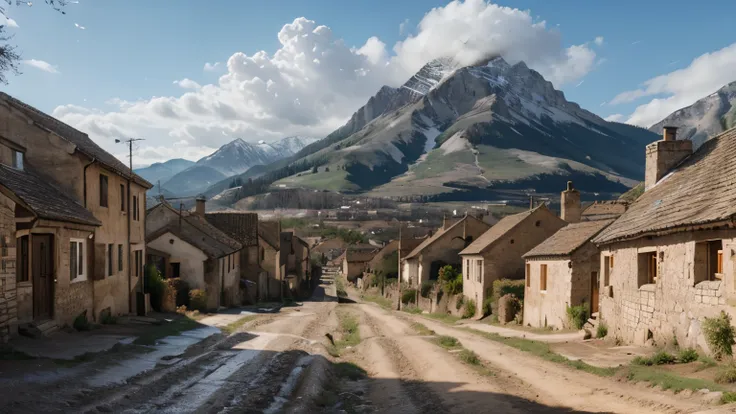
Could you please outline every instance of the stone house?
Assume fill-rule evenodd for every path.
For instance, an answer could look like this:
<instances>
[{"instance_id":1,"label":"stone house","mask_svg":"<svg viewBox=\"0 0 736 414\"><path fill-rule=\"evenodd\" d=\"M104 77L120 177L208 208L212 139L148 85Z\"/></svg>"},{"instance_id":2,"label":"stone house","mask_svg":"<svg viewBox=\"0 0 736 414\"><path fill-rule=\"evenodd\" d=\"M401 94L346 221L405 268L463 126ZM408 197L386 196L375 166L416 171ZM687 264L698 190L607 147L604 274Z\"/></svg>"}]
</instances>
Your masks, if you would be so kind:
<instances>
[{"instance_id":1,"label":"stone house","mask_svg":"<svg viewBox=\"0 0 736 414\"><path fill-rule=\"evenodd\" d=\"M241 299L253 302L257 300L258 296L258 286L259 276L264 270L260 267L259 258L258 229L258 217L257 213L244 212L240 211L220 211L205 214L206 221L242 245L239 261L240 273L241 291L244 295Z\"/></svg>"},{"instance_id":2,"label":"stone house","mask_svg":"<svg viewBox=\"0 0 736 414\"><path fill-rule=\"evenodd\" d=\"M642 344L652 341L658 344L665 344L674 340L682 347L700 346L707 350L701 328L704 318L718 315L722 310L733 314L732 308L726 303L734 297L734 253L736 247L736 186L733 181L736 171L736 129L731 129L707 141L693 154L691 140L676 140L676 128L664 127L663 139L646 146L645 192L629 206L628 210L593 240L601 249L600 316L609 326L609 334L627 343Z\"/></svg>"},{"instance_id":3,"label":"stone house","mask_svg":"<svg viewBox=\"0 0 736 414\"><path fill-rule=\"evenodd\" d=\"M477 308L477 312L481 312L484 301L491 296L492 285L495 280L504 279L523 279L525 270L523 255L530 250L565 226L566 222L558 217L543 204L533 209L505 217L469 245L459 253L462 261L463 285L463 294L466 298L474 300ZM575 215L574 208L570 208L574 203L567 204L563 203L563 214L569 218ZM577 219L581 209L577 208Z\"/></svg>"},{"instance_id":4,"label":"stone house","mask_svg":"<svg viewBox=\"0 0 736 414\"><path fill-rule=\"evenodd\" d=\"M461 266L460 252L490 228L488 224L472 216L466 216L459 219L443 219L443 226L433 235L425 239L402 260L402 278L410 280L410 284L420 285L424 282L438 279L439 269L447 265Z\"/></svg>"},{"instance_id":5,"label":"stone house","mask_svg":"<svg viewBox=\"0 0 736 414\"><path fill-rule=\"evenodd\" d=\"M422 243L426 238L431 237L431 235L423 237L413 237L414 231L417 228L405 228L401 224L399 229L398 252L398 261L399 265L398 272L398 277L402 283L412 283L408 269L406 272L403 271L405 266L404 261L406 256L408 255Z\"/></svg>"},{"instance_id":6,"label":"stone house","mask_svg":"<svg viewBox=\"0 0 736 414\"><path fill-rule=\"evenodd\" d=\"M368 270L369 263L375 256L377 252L377 249L367 250L365 249L357 250L349 248L345 252L342 264L342 273L350 283L356 283L358 278L361 277L364 271Z\"/></svg>"},{"instance_id":7,"label":"stone house","mask_svg":"<svg viewBox=\"0 0 736 414\"><path fill-rule=\"evenodd\" d=\"M120 161L94 143L87 135L4 93L0 93L0 244L2 266L0 273L0 340L22 329L52 330L61 325L72 324L75 318L84 313L89 320L98 321L102 313L115 315L132 313L145 303L135 295L140 289L144 254L145 193L152 185L133 173Z\"/></svg>"},{"instance_id":8,"label":"stone house","mask_svg":"<svg viewBox=\"0 0 736 414\"><path fill-rule=\"evenodd\" d=\"M187 282L190 289L203 289L206 293L208 309L240 305L240 264L242 245L209 223L205 217L205 206L203 200L198 200L195 212L181 211L174 208L165 201L149 210L146 221L146 243L151 250L164 255L166 265L162 273L165 278L179 278Z\"/></svg>"},{"instance_id":9,"label":"stone house","mask_svg":"<svg viewBox=\"0 0 736 414\"><path fill-rule=\"evenodd\" d=\"M590 314L598 312L598 293L599 249L590 241L614 220L597 220L568 224L525 254L526 268L523 319L524 325L536 327L553 327L559 329L568 326L567 307L588 304Z\"/></svg>"},{"instance_id":10,"label":"stone house","mask_svg":"<svg viewBox=\"0 0 736 414\"><path fill-rule=\"evenodd\" d=\"M258 284L258 294L259 300L274 299L280 299L289 295L298 297L305 293L304 287L311 274L310 257L310 248L306 242L292 233L281 231L281 222L258 221L258 239L259 267L265 271L260 274Z\"/></svg>"},{"instance_id":11,"label":"stone house","mask_svg":"<svg viewBox=\"0 0 736 414\"><path fill-rule=\"evenodd\" d=\"M399 268L398 263L398 256L399 240L392 240L380 249L376 253L367 265L370 271L381 270L388 277L398 277L398 272ZM392 263L394 257L396 257L396 267L391 269L384 268L388 263Z\"/></svg>"}]
</instances>

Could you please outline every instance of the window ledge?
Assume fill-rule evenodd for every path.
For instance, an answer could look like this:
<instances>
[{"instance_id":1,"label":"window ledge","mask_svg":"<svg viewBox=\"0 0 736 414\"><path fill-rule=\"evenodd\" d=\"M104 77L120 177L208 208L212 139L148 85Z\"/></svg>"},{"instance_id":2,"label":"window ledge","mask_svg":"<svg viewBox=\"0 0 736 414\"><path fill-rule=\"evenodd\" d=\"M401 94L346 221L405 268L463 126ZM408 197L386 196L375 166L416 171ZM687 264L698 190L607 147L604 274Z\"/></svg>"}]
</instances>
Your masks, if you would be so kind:
<instances>
[{"instance_id":1,"label":"window ledge","mask_svg":"<svg viewBox=\"0 0 736 414\"><path fill-rule=\"evenodd\" d=\"M712 281L707 280L699 282L694 286L697 288L705 288L715 290L719 289L721 285L722 281L720 280L714 280Z\"/></svg>"},{"instance_id":2,"label":"window ledge","mask_svg":"<svg viewBox=\"0 0 736 414\"><path fill-rule=\"evenodd\" d=\"M540 290L541 295L542 294L546 294L547 292L547 290Z\"/></svg>"},{"instance_id":3,"label":"window ledge","mask_svg":"<svg viewBox=\"0 0 736 414\"><path fill-rule=\"evenodd\" d=\"M654 292L656 289L656 283L652 283L650 284L645 284L639 287L640 292L641 291L645 291Z\"/></svg>"},{"instance_id":4,"label":"window ledge","mask_svg":"<svg viewBox=\"0 0 736 414\"><path fill-rule=\"evenodd\" d=\"M71 284L82 282L86 282L87 280L86 276L80 276L70 281L70 285Z\"/></svg>"}]
</instances>

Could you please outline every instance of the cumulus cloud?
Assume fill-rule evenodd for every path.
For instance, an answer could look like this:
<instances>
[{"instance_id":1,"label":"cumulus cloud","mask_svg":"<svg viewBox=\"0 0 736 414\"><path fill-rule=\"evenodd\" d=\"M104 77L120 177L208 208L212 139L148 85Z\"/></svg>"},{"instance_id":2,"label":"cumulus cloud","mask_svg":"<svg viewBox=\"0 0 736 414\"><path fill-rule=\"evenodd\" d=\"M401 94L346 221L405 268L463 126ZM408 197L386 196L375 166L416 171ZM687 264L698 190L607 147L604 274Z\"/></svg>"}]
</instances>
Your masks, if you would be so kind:
<instances>
[{"instance_id":1,"label":"cumulus cloud","mask_svg":"<svg viewBox=\"0 0 736 414\"><path fill-rule=\"evenodd\" d=\"M399 34L402 36L407 33L409 26L410 22L408 18L399 24Z\"/></svg>"},{"instance_id":2,"label":"cumulus cloud","mask_svg":"<svg viewBox=\"0 0 736 414\"><path fill-rule=\"evenodd\" d=\"M49 73L56 74L60 73L58 70L57 66L51 64L45 61L41 60L33 59L20 61L25 65L44 71Z\"/></svg>"},{"instance_id":3,"label":"cumulus cloud","mask_svg":"<svg viewBox=\"0 0 736 414\"><path fill-rule=\"evenodd\" d=\"M603 118L607 121L612 122L621 122L626 117L622 114L613 114Z\"/></svg>"},{"instance_id":4,"label":"cumulus cloud","mask_svg":"<svg viewBox=\"0 0 736 414\"><path fill-rule=\"evenodd\" d=\"M638 89L622 92L611 100L611 105L633 102L642 98L655 97L649 102L638 106L625 122L647 127L660 121L671 113L692 103L716 91L725 85L736 80L736 74L733 69L736 65L736 43L724 48L714 52L704 54L696 58L686 67L648 80Z\"/></svg>"},{"instance_id":5,"label":"cumulus cloud","mask_svg":"<svg viewBox=\"0 0 736 414\"><path fill-rule=\"evenodd\" d=\"M186 78L185 78L181 80L176 80L172 83L186 89L200 89L201 85L198 83L190 79Z\"/></svg>"},{"instance_id":6,"label":"cumulus cloud","mask_svg":"<svg viewBox=\"0 0 736 414\"><path fill-rule=\"evenodd\" d=\"M19 26L17 22L13 19L6 16L0 15L0 26L4 26L12 28L19 28Z\"/></svg>"},{"instance_id":7,"label":"cumulus cloud","mask_svg":"<svg viewBox=\"0 0 736 414\"><path fill-rule=\"evenodd\" d=\"M341 125L383 85L399 86L431 59L450 56L463 64L472 64L483 58L502 54L511 64L523 60L557 86L577 82L594 67L597 60L594 41L564 48L560 31L535 18L529 12L496 5L483 0L450 1L446 6L429 10L413 32L389 48L379 37L370 37L361 45L349 46L328 27L306 18L298 18L284 26L277 35L280 45L276 52L234 53L225 63L204 63L204 71L224 71L215 83L204 85L185 79L174 83L190 90L180 96L158 97L131 102L114 101L115 110L83 110L67 105L56 108L53 115L88 132L104 147L119 136L143 136L150 147L168 147L168 142L186 143L187 148L215 148L234 138L271 141L289 135L324 136Z\"/></svg>"},{"instance_id":8,"label":"cumulus cloud","mask_svg":"<svg viewBox=\"0 0 736 414\"><path fill-rule=\"evenodd\" d=\"M598 46L602 46L604 42L604 38L601 36L599 36L594 39L594 43Z\"/></svg>"}]
</instances>

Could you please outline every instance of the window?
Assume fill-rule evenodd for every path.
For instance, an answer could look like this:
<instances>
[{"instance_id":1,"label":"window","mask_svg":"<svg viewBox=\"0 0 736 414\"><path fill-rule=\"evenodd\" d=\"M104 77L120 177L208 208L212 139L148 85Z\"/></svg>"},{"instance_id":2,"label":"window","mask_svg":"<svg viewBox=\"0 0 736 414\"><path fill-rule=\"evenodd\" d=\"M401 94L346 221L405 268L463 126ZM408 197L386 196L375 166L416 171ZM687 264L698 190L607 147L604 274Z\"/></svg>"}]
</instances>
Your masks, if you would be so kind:
<instances>
[{"instance_id":1,"label":"window","mask_svg":"<svg viewBox=\"0 0 736 414\"><path fill-rule=\"evenodd\" d=\"M122 212L126 212L126 199L125 188L124 184L120 184L120 208Z\"/></svg>"},{"instance_id":2,"label":"window","mask_svg":"<svg viewBox=\"0 0 736 414\"><path fill-rule=\"evenodd\" d=\"M24 168L24 155L23 153L19 151L13 150L12 153L13 158L12 161L12 167L19 170L23 170Z\"/></svg>"},{"instance_id":3,"label":"window","mask_svg":"<svg viewBox=\"0 0 736 414\"><path fill-rule=\"evenodd\" d=\"M610 257L610 268L613 269L614 265L614 257L612 254Z\"/></svg>"},{"instance_id":4,"label":"window","mask_svg":"<svg viewBox=\"0 0 736 414\"><path fill-rule=\"evenodd\" d=\"M143 258L142 254L143 252L142 250L138 250L133 252L134 256L134 264L135 268L133 273L135 277L140 277L143 273Z\"/></svg>"},{"instance_id":5,"label":"window","mask_svg":"<svg viewBox=\"0 0 736 414\"><path fill-rule=\"evenodd\" d=\"M85 255L85 244L84 240L78 239L71 239L70 242L69 259L70 281L82 281L86 280Z\"/></svg>"},{"instance_id":6,"label":"window","mask_svg":"<svg viewBox=\"0 0 736 414\"><path fill-rule=\"evenodd\" d=\"M603 263L604 278L603 282L604 286L609 286L610 284L610 276L613 260L612 256L604 256L604 265Z\"/></svg>"},{"instance_id":7,"label":"window","mask_svg":"<svg viewBox=\"0 0 736 414\"><path fill-rule=\"evenodd\" d=\"M483 271L482 269L483 261L481 260L476 260L476 282L481 282L482 280L482 275Z\"/></svg>"},{"instance_id":8,"label":"window","mask_svg":"<svg viewBox=\"0 0 736 414\"><path fill-rule=\"evenodd\" d=\"M22 236L19 240L17 254L17 259L19 271L18 272L18 282L22 282L29 281L29 236Z\"/></svg>"},{"instance_id":9,"label":"window","mask_svg":"<svg viewBox=\"0 0 736 414\"><path fill-rule=\"evenodd\" d=\"M139 220L139 218L138 197L136 196L132 196L132 204L133 216L133 220Z\"/></svg>"},{"instance_id":10,"label":"window","mask_svg":"<svg viewBox=\"0 0 736 414\"><path fill-rule=\"evenodd\" d=\"M108 276L112 276L113 274L113 254L114 244L108 244L107 253Z\"/></svg>"},{"instance_id":11,"label":"window","mask_svg":"<svg viewBox=\"0 0 736 414\"><path fill-rule=\"evenodd\" d=\"M470 269L471 271L470 264L470 260L468 259L466 259L466 279L469 280L470 278Z\"/></svg>"},{"instance_id":12,"label":"window","mask_svg":"<svg viewBox=\"0 0 736 414\"><path fill-rule=\"evenodd\" d=\"M526 283L526 287L529 288L531 284L530 283L530 271L531 266L528 262L525 267Z\"/></svg>"},{"instance_id":13,"label":"window","mask_svg":"<svg viewBox=\"0 0 736 414\"><path fill-rule=\"evenodd\" d=\"M99 179L99 203L100 207L108 207L108 178L106 175L100 174Z\"/></svg>"},{"instance_id":14,"label":"window","mask_svg":"<svg viewBox=\"0 0 736 414\"><path fill-rule=\"evenodd\" d=\"M694 274L694 285L703 281L712 281L722 279L723 267L723 248L721 240L713 240L704 242L696 243L695 247Z\"/></svg>"},{"instance_id":15,"label":"window","mask_svg":"<svg viewBox=\"0 0 736 414\"><path fill-rule=\"evenodd\" d=\"M545 264L541 264L540 267L540 291L546 291L547 289L547 265Z\"/></svg>"},{"instance_id":16,"label":"window","mask_svg":"<svg viewBox=\"0 0 736 414\"><path fill-rule=\"evenodd\" d=\"M229 254L227 257L227 271L229 272L231 269L231 258Z\"/></svg>"},{"instance_id":17,"label":"window","mask_svg":"<svg viewBox=\"0 0 736 414\"><path fill-rule=\"evenodd\" d=\"M118 246L118 271L121 272L123 271L123 246L124 245L120 244Z\"/></svg>"},{"instance_id":18,"label":"window","mask_svg":"<svg viewBox=\"0 0 736 414\"><path fill-rule=\"evenodd\" d=\"M640 287L647 284L653 284L657 282L658 274L657 251L653 251L651 252L638 253L638 286Z\"/></svg>"}]
</instances>

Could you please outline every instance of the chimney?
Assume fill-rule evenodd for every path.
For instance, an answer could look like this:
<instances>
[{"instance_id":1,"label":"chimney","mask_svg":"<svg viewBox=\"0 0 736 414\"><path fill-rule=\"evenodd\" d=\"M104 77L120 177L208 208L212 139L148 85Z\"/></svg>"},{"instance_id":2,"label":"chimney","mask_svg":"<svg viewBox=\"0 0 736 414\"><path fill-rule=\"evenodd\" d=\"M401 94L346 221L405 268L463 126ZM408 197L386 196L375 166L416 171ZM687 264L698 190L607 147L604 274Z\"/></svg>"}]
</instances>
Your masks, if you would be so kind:
<instances>
[{"instance_id":1,"label":"chimney","mask_svg":"<svg viewBox=\"0 0 736 414\"><path fill-rule=\"evenodd\" d=\"M574 189L572 181L567 181L567 189L561 193L561 219L569 223L576 223L581 221L581 210L580 193L578 190Z\"/></svg>"},{"instance_id":2,"label":"chimney","mask_svg":"<svg viewBox=\"0 0 736 414\"><path fill-rule=\"evenodd\" d=\"M646 150L645 183L645 191L650 189L679 163L693 153L693 148L692 141L688 140L676 140L677 127L663 126L663 139L647 145Z\"/></svg>"},{"instance_id":3,"label":"chimney","mask_svg":"<svg viewBox=\"0 0 736 414\"><path fill-rule=\"evenodd\" d=\"M203 218L204 218L205 214L206 197L200 195L196 198L195 213L197 215Z\"/></svg>"}]
</instances>

